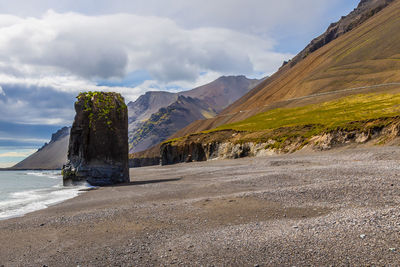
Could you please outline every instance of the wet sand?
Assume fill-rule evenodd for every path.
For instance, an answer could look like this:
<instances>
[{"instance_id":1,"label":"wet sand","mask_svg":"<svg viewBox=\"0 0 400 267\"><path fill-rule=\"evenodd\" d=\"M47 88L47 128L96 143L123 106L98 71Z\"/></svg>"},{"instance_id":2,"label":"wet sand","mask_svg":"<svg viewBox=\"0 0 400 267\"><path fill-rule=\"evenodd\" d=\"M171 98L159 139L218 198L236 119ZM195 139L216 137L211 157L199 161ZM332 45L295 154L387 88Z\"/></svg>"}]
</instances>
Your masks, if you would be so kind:
<instances>
[{"instance_id":1,"label":"wet sand","mask_svg":"<svg viewBox=\"0 0 400 267\"><path fill-rule=\"evenodd\" d=\"M279 265L296 266L312 265L316 266L337 265L396 265L400 263L400 147L375 147L304 154L296 154L270 157L215 161L131 169L131 184L107 187L85 193L75 198L47 209L28 214L23 217L0 221L0 266L161 266L165 265L206 266L275 266Z\"/></svg>"}]
</instances>

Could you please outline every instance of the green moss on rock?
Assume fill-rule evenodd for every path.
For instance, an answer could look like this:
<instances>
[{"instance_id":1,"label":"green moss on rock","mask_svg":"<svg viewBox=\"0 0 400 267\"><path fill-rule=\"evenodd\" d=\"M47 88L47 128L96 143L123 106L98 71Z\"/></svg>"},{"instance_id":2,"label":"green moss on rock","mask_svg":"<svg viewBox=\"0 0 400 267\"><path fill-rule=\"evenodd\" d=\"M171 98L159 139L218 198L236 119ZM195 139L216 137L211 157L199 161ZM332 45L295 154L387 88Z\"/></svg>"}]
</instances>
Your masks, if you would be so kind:
<instances>
[{"instance_id":1,"label":"green moss on rock","mask_svg":"<svg viewBox=\"0 0 400 267\"><path fill-rule=\"evenodd\" d=\"M121 95L116 93L108 92L94 92L91 91L87 92L82 92L77 96L78 102L83 101L84 107L83 111L88 113L89 123L89 127L94 127L95 123L100 120L104 121L107 126L111 129L113 128L111 117L111 112L115 110L118 112L117 116L122 117L122 113L126 111L127 107Z\"/></svg>"}]
</instances>

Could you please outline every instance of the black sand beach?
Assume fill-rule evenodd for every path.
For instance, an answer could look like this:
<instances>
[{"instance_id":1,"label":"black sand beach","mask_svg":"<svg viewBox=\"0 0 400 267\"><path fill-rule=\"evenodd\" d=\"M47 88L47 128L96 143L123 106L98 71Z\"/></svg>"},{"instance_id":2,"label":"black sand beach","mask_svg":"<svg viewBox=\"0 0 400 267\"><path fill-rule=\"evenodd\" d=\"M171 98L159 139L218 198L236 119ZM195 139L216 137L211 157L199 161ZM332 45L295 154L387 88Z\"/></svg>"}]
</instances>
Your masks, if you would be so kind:
<instances>
[{"instance_id":1,"label":"black sand beach","mask_svg":"<svg viewBox=\"0 0 400 267\"><path fill-rule=\"evenodd\" d=\"M397 265L400 261L400 147L375 147L304 154L295 154L271 157L249 158L131 169L131 184L109 187L88 192L58 205L17 218L0 221L0 266L168 266L172 265L201 266L278 266L377 265Z\"/></svg>"}]
</instances>

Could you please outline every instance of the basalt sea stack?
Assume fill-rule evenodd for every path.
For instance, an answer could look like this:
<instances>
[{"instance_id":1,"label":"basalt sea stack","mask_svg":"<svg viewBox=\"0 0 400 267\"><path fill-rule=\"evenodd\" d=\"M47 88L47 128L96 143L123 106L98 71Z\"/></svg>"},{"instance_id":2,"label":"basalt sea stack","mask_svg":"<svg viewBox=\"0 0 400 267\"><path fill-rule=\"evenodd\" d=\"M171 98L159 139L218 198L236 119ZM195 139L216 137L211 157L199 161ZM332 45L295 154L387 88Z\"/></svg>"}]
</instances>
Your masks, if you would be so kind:
<instances>
[{"instance_id":1,"label":"basalt sea stack","mask_svg":"<svg viewBox=\"0 0 400 267\"><path fill-rule=\"evenodd\" d=\"M67 163L63 168L63 173L64 185L86 181L92 185L109 185L118 183L129 182L128 151L128 120L127 107L122 96L116 93L94 92L80 93L75 104L76 116L71 131L68 152L68 159Z\"/></svg>"}]
</instances>

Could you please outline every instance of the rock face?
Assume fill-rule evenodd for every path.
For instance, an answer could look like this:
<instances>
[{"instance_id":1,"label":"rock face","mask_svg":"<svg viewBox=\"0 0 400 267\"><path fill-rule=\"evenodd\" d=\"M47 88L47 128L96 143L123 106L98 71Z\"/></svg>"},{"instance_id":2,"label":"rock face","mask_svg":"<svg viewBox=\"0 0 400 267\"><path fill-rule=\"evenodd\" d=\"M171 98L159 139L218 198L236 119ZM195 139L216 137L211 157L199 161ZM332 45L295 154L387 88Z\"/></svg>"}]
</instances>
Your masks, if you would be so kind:
<instances>
[{"instance_id":1,"label":"rock face","mask_svg":"<svg viewBox=\"0 0 400 267\"><path fill-rule=\"evenodd\" d=\"M64 184L86 181L92 185L109 185L118 183L129 182L128 151L128 117L127 108L121 95L116 93L90 92L79 94L75 103L76 116L71 131L68 152L68 159L67 163L63 168L63 172Z\"/></svg>"}]
</instances>

